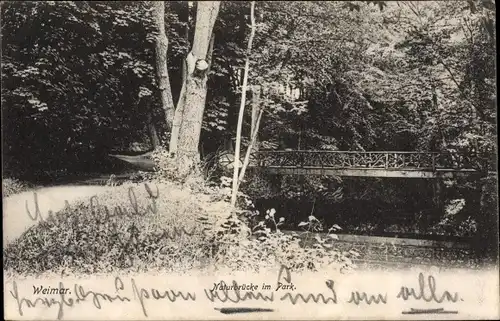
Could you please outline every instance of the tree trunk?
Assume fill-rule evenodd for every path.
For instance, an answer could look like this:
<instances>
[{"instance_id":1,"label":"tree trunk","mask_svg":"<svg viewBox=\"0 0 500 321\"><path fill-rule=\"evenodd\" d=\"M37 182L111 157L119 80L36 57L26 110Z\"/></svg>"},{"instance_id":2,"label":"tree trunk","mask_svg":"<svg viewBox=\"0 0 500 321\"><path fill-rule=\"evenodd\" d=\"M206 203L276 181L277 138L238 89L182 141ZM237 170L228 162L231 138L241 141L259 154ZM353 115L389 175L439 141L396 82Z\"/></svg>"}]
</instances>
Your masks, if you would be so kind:
<instances>
[{"instance_id":1,"label":"tree trunk","mask_svg":"<svg viewBox=\"0 0 500 321\"><path fill-rule=\"evenodd\" d=\"M160 142L155 125L153 121L153 119L151 111L149 111L147 115L147 124L148 132L151 144L153 148L154 149L158 149L156 148L160 147Z\"/></svg>"},{"instance_id":2,"label":"tree trunk","mask_svg":"<svg viewBox=\"0 0 500 321\"><path fill-rule=\"evenodd\" d=\"M158 86L161 96L162 105L165 115L165 119L167 126L167 131L171 131L175 111L170 84L167 65L167 61L168 39L165 32L165 21L164 23L165 10L163 1L153 1L154 17L158 32L156 39L155 57Z\"/></svg>"},{"instance_id":3,"label":"tree trunk","mask_svg":"<svg viewBox=\"0 0 500 321\"><path fill-rule=\"evenodd\" d=\"M246 169L248 167L250 160L251 154L257 141L259 127L263 113L263 111L261 108L258 115L255 123L255 127L252 132L251 134L251 138L244 160L238 179L236 187L236 191L237 191L244 178Z\"/></svg>"},{"instance_id":4,"label":"tree trunk","mask_svg":"<svg viewBox=\"0 0 500 321\"><path fill-rule=\"evenodd\" d=\"M198 3L196 24L193 45L191 52L187 55L186 62L187 70L185 79L174 118L170 143L170 151L177 159L177 164L188 170L199 160L199 151L198 149L204 110L207 92L207 77L209 66L207 60L213 28L219 10L220 2L203 1Z\"/></svg>"},{"instance_id":5,"label":"tree trunk","mask_svg":"<svg viewBox=\"0 0 500 321\"><path fill-rule=\"evenodd\" d=\"M246 59L244 71L243 82L241 90L242 94L239 113L237 126L236 141L234 161L231 204L233 206L235 206L237 198L238 186L238 175L240 160L240 155L241 135L246 96L248 77L249 70L250 66L250 56L252 45L253 40L255 33L255 19L254 15L255 1L251 1L251 33L248 42Z\"/></svg>"},{"instance_id":6,"label":"tree trunk","mask_svg":"<svg viewBox=\"0 0 500 321\"><path fill-rule=\"evenodd\" d=\"M253 140L253 134L255 131L257 127L257 123L258 117L260 113L261 105L260 107L261 101L261 87L259 86L253 86L252 91L252 100L251 105L252 103L251 124L251 137ZM258 136L256 136L255 139L253 146L253 151L258 151L259 147Z\"/></svg>"},{"instance_id":7,"label":"tree trunk","mask_svg":"<svg viewBox=\"0 0 500 321\"><path fill-rule=\"evenodd\" d=\"M444 213L444 197L443 193L444 193L443 189L444 187L442 182L438 179L435 179L433 183L433 201L435 208L436 214L440 217L445 214Z\"/></svg>"},{"instance_id":8,"label":"tree trunk","mask_svg":"<svg viewBox=\"0 0 500 321\"><path fill-rule=\"evenodd\" d=\"M178 139L180 127L182 120L184 109L185 99L186 83L188 70L186 60L185 58L182 63L182 85L181 89L177 103L177 108L174 116L171 133L169 147L169 151L173 156L177 151ZM190 6L187 2L188 9L187 10L187 15L185 31L184 35L186 43L189 43L189 27L191 18L190 11Z\"/></svg>"}]
</instances>

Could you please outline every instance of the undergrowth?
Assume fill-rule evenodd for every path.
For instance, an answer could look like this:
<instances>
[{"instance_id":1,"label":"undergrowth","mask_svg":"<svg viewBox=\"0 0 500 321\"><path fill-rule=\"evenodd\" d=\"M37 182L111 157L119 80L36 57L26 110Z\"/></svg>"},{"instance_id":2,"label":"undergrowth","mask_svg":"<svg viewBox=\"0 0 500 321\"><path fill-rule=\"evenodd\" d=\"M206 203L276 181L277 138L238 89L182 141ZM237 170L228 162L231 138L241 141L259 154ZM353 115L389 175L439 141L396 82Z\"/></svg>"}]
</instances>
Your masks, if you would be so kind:
<instances>
[{"instance_id":1,"label":"undergrowth","mask_svg":"<svg viewBox=\"0 0 500 321\"><path fill-rule=\"evenodd\" d=\"M116 270L138 272L156 271L179 272L197 269L256 271L276 268L283 264L296 271L325 269L348 270L354 266L346 254L335 250L336 227L331 227L325 235L312 238L314 242L306 246L304 242L313 233L323 229L319 221L311 216L308 221L299 224L304 230L303 235L281 232L280 227L285 218L278 218L273 208L264 213L256 211L250 199L241 193L237 209L232 209L229 202L231 179L223 176L218 184L209 184L203 175L196 174L192 177L183 177L182 182L172 182L172 177L157 175L145 178L145 184L129 183L109 188L106 192L86 201L75 203L29 229L18 239L4 249L4 271L23 274L38 274L47 272L66 273L109 273Z\"/></svg>"},{"instance_id":2,"label":"undergrowth","mask_svg":"<svg viewBox=\"0 0 500 321\"><path fill-rule=\"evenodd\" d=\"M3 197L7 197L16 194L32 189L32 185L28 183L16 179L10 178L5 178L3 179L2 180L2 193Z\"/></svg>"}]
</instances>

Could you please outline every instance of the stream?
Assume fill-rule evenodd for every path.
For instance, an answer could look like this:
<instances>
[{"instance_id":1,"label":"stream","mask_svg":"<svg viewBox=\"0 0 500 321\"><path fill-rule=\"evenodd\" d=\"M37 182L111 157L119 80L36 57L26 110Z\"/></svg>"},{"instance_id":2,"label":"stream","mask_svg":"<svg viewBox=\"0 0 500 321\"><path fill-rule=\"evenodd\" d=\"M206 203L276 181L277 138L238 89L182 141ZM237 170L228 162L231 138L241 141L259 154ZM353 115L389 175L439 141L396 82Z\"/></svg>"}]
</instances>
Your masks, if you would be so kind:
<instances>
[{"instance_id":1,"label":"stream","mask_svg":"<svg viewBox=\"0 0 500 321\"><path fill-rule=\"evenodd\" d=\"M453 231L437 231L431 228L439 222L439 215L434 208L430 207L412 211L410 207L405 208L399 204L393 204L369 201L351 200L341 202L315 201L306 198L288 199L277 198L262 198L255 200L255 206L260 213L264 213L269 209L274 208L276 212L275 216L277 220L282 216L286 219L281 227L282 230L299 231L303 229L297 225L301 222L307 222L311 214L320 221L325 232L330 227L335 224L342 228L337 233L358 235L392 237L440 240L460 240L464 238L453 235Z\"/></svg>"}]
</instances>

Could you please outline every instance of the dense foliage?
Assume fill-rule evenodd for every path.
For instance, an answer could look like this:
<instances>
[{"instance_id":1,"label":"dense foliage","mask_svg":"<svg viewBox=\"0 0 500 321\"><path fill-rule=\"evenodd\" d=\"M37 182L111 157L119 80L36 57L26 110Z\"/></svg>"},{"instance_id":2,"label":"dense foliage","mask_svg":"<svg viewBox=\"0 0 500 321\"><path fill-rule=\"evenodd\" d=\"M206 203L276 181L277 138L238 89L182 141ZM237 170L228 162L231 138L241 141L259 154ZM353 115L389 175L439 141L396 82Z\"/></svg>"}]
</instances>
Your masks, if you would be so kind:
<instances>
[{"instance_id":1,"label":"dense foliage","mask_svg":"<svg viewBox=\"0 0 500 321\"><path fill-rule=\"evenodd\" d=\"M459 150L492 152L495 132L495 34L491 27L495 25L494 3L470 2L388 3L380 8L369 3L319 2L295 2L285 5L279 2L260 2L257 7L258 27L252 60L250 84L263 86L268 98L266 105L269 112L262 128L262 139L266 144L296 148L301 134L300 148L322 148L348 150ZM86 153L98 160L111 149L130 149L133 142L142 144L142 151L149 148L146 127L146 115L152 111L159 127L163 125L154 76L154 28L148 2L48 2L7 2L2 4L2 97L6 137L6 153L11 167L24 162L40 163L39 168L58 169L67 165L67 158ZM203 147L213 151L222 144L227 129L233 130L247 34L248 3L226 2L222 7L215 29L215 44L204 127L205 131ZM181 2L167 3L166 17L169 41L169 63L174 101L179 97L182 60L187 52L193 26L193 7ZM309 101L306 105L272 94L273 89L288 85L300 91L299 100ZM21 157L30 152L32 158Z\"/></svg>"}]
</instances>

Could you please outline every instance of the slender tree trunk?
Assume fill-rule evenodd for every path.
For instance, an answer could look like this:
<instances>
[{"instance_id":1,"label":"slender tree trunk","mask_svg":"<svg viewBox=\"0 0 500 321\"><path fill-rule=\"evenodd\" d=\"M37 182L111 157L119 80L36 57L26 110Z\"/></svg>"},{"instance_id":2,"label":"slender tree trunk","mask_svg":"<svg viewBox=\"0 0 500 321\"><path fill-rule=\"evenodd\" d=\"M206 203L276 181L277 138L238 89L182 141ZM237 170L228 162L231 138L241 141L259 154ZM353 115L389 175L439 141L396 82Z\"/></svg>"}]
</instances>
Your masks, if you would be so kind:
<instances>
[{"instance_id":1,"label":"slender tree trunk","mask_svg":"<svg viewBox=\"0 0 500 321\"><path fill-rule=\"evenodd\" d=\"M165 15L164 1L153 1L154 17L158 32L156 39L155 57L158 86L161 96L162 107L165 114L165 119L167 126L167 132L171 130L175 111L168 72L167 63L168 39L165 32L165 23L164 19Z\"/></svg>"},{"instance_id":2,"label":"slender tree trunk","mask_svg":"<svg viewBox=\"0 0 500 321\"><path fill-rule=\"evenodd\" d=\"M251 136L253 139L253 132L254 134L256 127L257 129L257 121L260 114L261 106L261 98L260 100L261 94L261 87L259 86L253 86L252 89L252 100L251 105L252 103L251 124ZM254 143L253 147L254 151L258 151L259 149L259 145L258 136L257 136Z\"/></svg>"},{"instance_id":3,"label":"slender tree trunk","mask_svg":"<svg viewBox=\"0 0 500 321\"><path fill-rule=\"evenodd\" d=\"M147 115L147 124L148 132L151 144L154 150L161 146L159 145L161 144L158 136L155 124L154 125L152 114L150 110Z\"/></svg>"},{"instance_id":4,"label":"slender tree trunk","mask_svg":"<svg viewBox=\"0 0 500 321\"><path fill-rule=\"evenodd\" d=\"M220 2L214 1L204 1L198 3L196 24L192 49L186 59L186 77L181 92L178 105L175 112L170 143L170 151L177 159L177 165L188 171L199 159L199 142L202 125L203 116L207 92L207 77L209 66L207 59L214 25L219 11Z\"/></svg>"},{"instance_id":5,"label":"slender tree trunk","mask_svg":"<svg viewBox=\"0 0 500 321\"><path fill-rule=\"evenodd\" d=\"M433 87L432 100L435 109L438 114L438 121L439 122L441 122L440 118L439 114L440 116L439 104L440 104L437 92L435 87ZM448 146L442 127L440 123L438 123L438 127L437 126L438 133L441 139L441 150L446 150Z\"/></svg>"},{"instance_id":6,"label":"slender tree trunk","mask_svg":"<svg viewBox=\"0 0 500 321\"><path fill-rule=\"evenodd\" d=\"M251 33L248 42L246 59L243 78L242 91L238 121L237 126L236 141L234 161L231 204L233 206L236 204L238 187L238 175L240 159L240 155L241 135L246 96L248 77L249 70L250 66L250 56L252 45L253 40L255 33L255 20L254 13L255 3L253 0L251 3Z\"/></svg>"},{"instance_id":7,"label":"slender tree trunk","mask_svg":"<svg viewBox=\"0 0 500 321\"><path fill-rule=\"evenodd\" d=\"M257 142L258 132L261 120L263 114L263 110L261 108L258 115L255 123L255 127L251 134L251 138L249 146L248 145L247 150L241 170L239 175L237 184L236 191L238 191L239 187L242 182L243 181L246 170L249 164L251 154L253 151L254 147Z\"/></svg>"}]
</instances>

